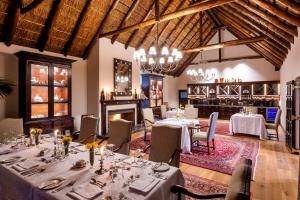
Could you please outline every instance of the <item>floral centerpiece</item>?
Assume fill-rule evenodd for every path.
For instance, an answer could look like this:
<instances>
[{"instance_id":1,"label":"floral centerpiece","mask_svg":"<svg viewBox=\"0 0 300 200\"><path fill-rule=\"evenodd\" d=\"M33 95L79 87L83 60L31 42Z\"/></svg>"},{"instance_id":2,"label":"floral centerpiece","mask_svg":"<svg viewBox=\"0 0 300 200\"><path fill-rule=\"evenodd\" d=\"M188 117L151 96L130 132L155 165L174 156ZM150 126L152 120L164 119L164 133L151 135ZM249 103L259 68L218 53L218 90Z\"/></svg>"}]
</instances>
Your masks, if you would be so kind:
<instances>
[{"instance_id":1,"label":"floral centerpiece","mask_svg":"<svg viewBox=\"0 0 300 200\"><path fill-rule=\"evenodd\" d=\"M35 140L35 144L38 145L39 143L39 137L43 132L43 130L39 128L34 128L36 129L31 129L30 132L31 135L34 136Z\"/></svg>"},{"instance_id":2,"label":"floral centerpiece","mask_svg":"<svg viewBox=\"0 0 300 200\"><path fill-rule=\"evenodd\" d=\"M94 162L94 153L96 148L98 148L98 146L99 146L97 142L91 142L93 143L88 143L86 144L86 148L89 149L89 157L91 166L93 166Z\"/></svg>"},{"instance_id":3,"label":"floral centerpiece","mask_svg":"<svg viewBox=\"0 0 300 200\"><path fill-rule=\"evenodd\" d=\"M68 155L69 151L69 146L72 141L72 137L68 136L64 136L62 140L62 142L64 145L65 155Z\"/></svg>"}]
</instances>

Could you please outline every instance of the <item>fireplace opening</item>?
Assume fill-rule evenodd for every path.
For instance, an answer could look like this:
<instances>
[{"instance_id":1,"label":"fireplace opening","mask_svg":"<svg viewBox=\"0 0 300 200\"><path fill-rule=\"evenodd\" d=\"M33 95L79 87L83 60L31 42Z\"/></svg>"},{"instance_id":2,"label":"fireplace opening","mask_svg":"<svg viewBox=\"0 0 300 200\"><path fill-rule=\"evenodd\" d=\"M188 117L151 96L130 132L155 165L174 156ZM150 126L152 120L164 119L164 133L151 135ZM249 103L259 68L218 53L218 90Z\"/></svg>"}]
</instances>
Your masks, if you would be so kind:
<instances>
[{"instance_id":1,"label":"fireplace opening","mask_svg":"<svg viewBox=\"0 0 300 200\"><path fill-rule=\"evenodd\" d=\"M108 113L108 129L109 127L110 122L116 120L120 119L124 119L130 121L132 121L134 125L135 123L135 109L124 109L120 110L116 110L110 111Z\"/></svg>"}]
</instances>

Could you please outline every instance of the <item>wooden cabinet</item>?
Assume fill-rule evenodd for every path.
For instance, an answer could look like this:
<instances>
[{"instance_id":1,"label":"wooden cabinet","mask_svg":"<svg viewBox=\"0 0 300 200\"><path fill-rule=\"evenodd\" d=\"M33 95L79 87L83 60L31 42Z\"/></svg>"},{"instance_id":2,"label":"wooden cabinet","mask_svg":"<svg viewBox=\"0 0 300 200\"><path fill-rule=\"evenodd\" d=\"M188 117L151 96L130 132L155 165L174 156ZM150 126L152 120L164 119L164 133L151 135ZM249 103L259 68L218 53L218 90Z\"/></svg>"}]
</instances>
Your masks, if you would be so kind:
<instances>
[{"instance_id":1,"label":"wooden cabinet","mask_svg":"<svg viewBox=\"0 0 300 200\"><path fill-rule=\"evenodd\" d=\"M71 65L74 60L54 57L21 51L15 54L19 57L19 115L24 119L24 130L27 135L29 132L30 128L42 128L47 133L51 132L55 129L59 129L64 132L67 131L73 132L73 119L71 116L71 102L72 104L71 93L72 89L71 82Z\"/></svg>"},{"instance_id":2,"label":"wooden cabinet","mask_svg":"<svg viewBox=\"0 0 300 200\"><path fill-rule=\"evenodd\" d=\"M156 75L152 74L142 74L142 84L141 86L142 90L148 99L143 101L142 103L142 107L144 108L149 107L157 107L163 104L163 76Z\"/></svg>"}]
</instances>

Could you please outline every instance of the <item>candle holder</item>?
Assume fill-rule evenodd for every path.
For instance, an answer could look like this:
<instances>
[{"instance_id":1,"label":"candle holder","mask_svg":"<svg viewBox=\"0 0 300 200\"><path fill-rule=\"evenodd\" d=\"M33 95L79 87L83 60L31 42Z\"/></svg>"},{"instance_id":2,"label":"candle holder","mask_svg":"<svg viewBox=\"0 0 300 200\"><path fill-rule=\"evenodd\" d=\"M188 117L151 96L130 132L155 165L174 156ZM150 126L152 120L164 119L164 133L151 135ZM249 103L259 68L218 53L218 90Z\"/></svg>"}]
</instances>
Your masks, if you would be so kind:
<instances>
[{"instance_id":1,"label":"candle holder","mask_svg":"<svg viewBox=\"0 0 300 200\"><path fill-rule=\"evenodd\" d=\"M99 175L102 175L104 173L103 164L103 159L100 159L100 169L96 170L95 173Z\"/></svg>"}]
</instances>

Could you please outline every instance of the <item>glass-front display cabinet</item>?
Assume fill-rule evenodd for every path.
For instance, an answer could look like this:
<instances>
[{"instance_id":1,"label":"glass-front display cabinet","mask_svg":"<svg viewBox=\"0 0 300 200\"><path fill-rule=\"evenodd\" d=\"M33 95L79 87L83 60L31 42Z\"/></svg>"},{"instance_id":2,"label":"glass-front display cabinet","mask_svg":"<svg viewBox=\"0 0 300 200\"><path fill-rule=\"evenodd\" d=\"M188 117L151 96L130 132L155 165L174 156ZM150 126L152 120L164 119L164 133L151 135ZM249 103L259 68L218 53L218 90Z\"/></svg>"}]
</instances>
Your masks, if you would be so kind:
<instances>
[{"instance_id":1,"label":"glass-front display cabinet","mask_svg":"<svg viewBox=\"0 0 300 200\"><path fill-rule=\"evenodd\" d=\"M163 103L163 76L156 75L152 74L142 74L142 83L141 88L145 95L148 99L143 101L142 103L142 107L144 108L149 107L158 107L162 105Z\"/></svg>"},{"instance_id":2,"label":"glass-front display cabinet","mask_svg":"<svg viewBox=\"0 0 300 200\"><path fill-rule=\"evenodd\" d=\"M51 132L55 129L59 129L63 133L73 131L73 119L71 116L71 67L73 60L48 56L32 53L21 51L16 54L19 58L19 96L20 94L19 111L20 117L22 117L24 121L24 131L28 134L31 128L42 128L46 134Z\"/></svg>"}]
</instances>

